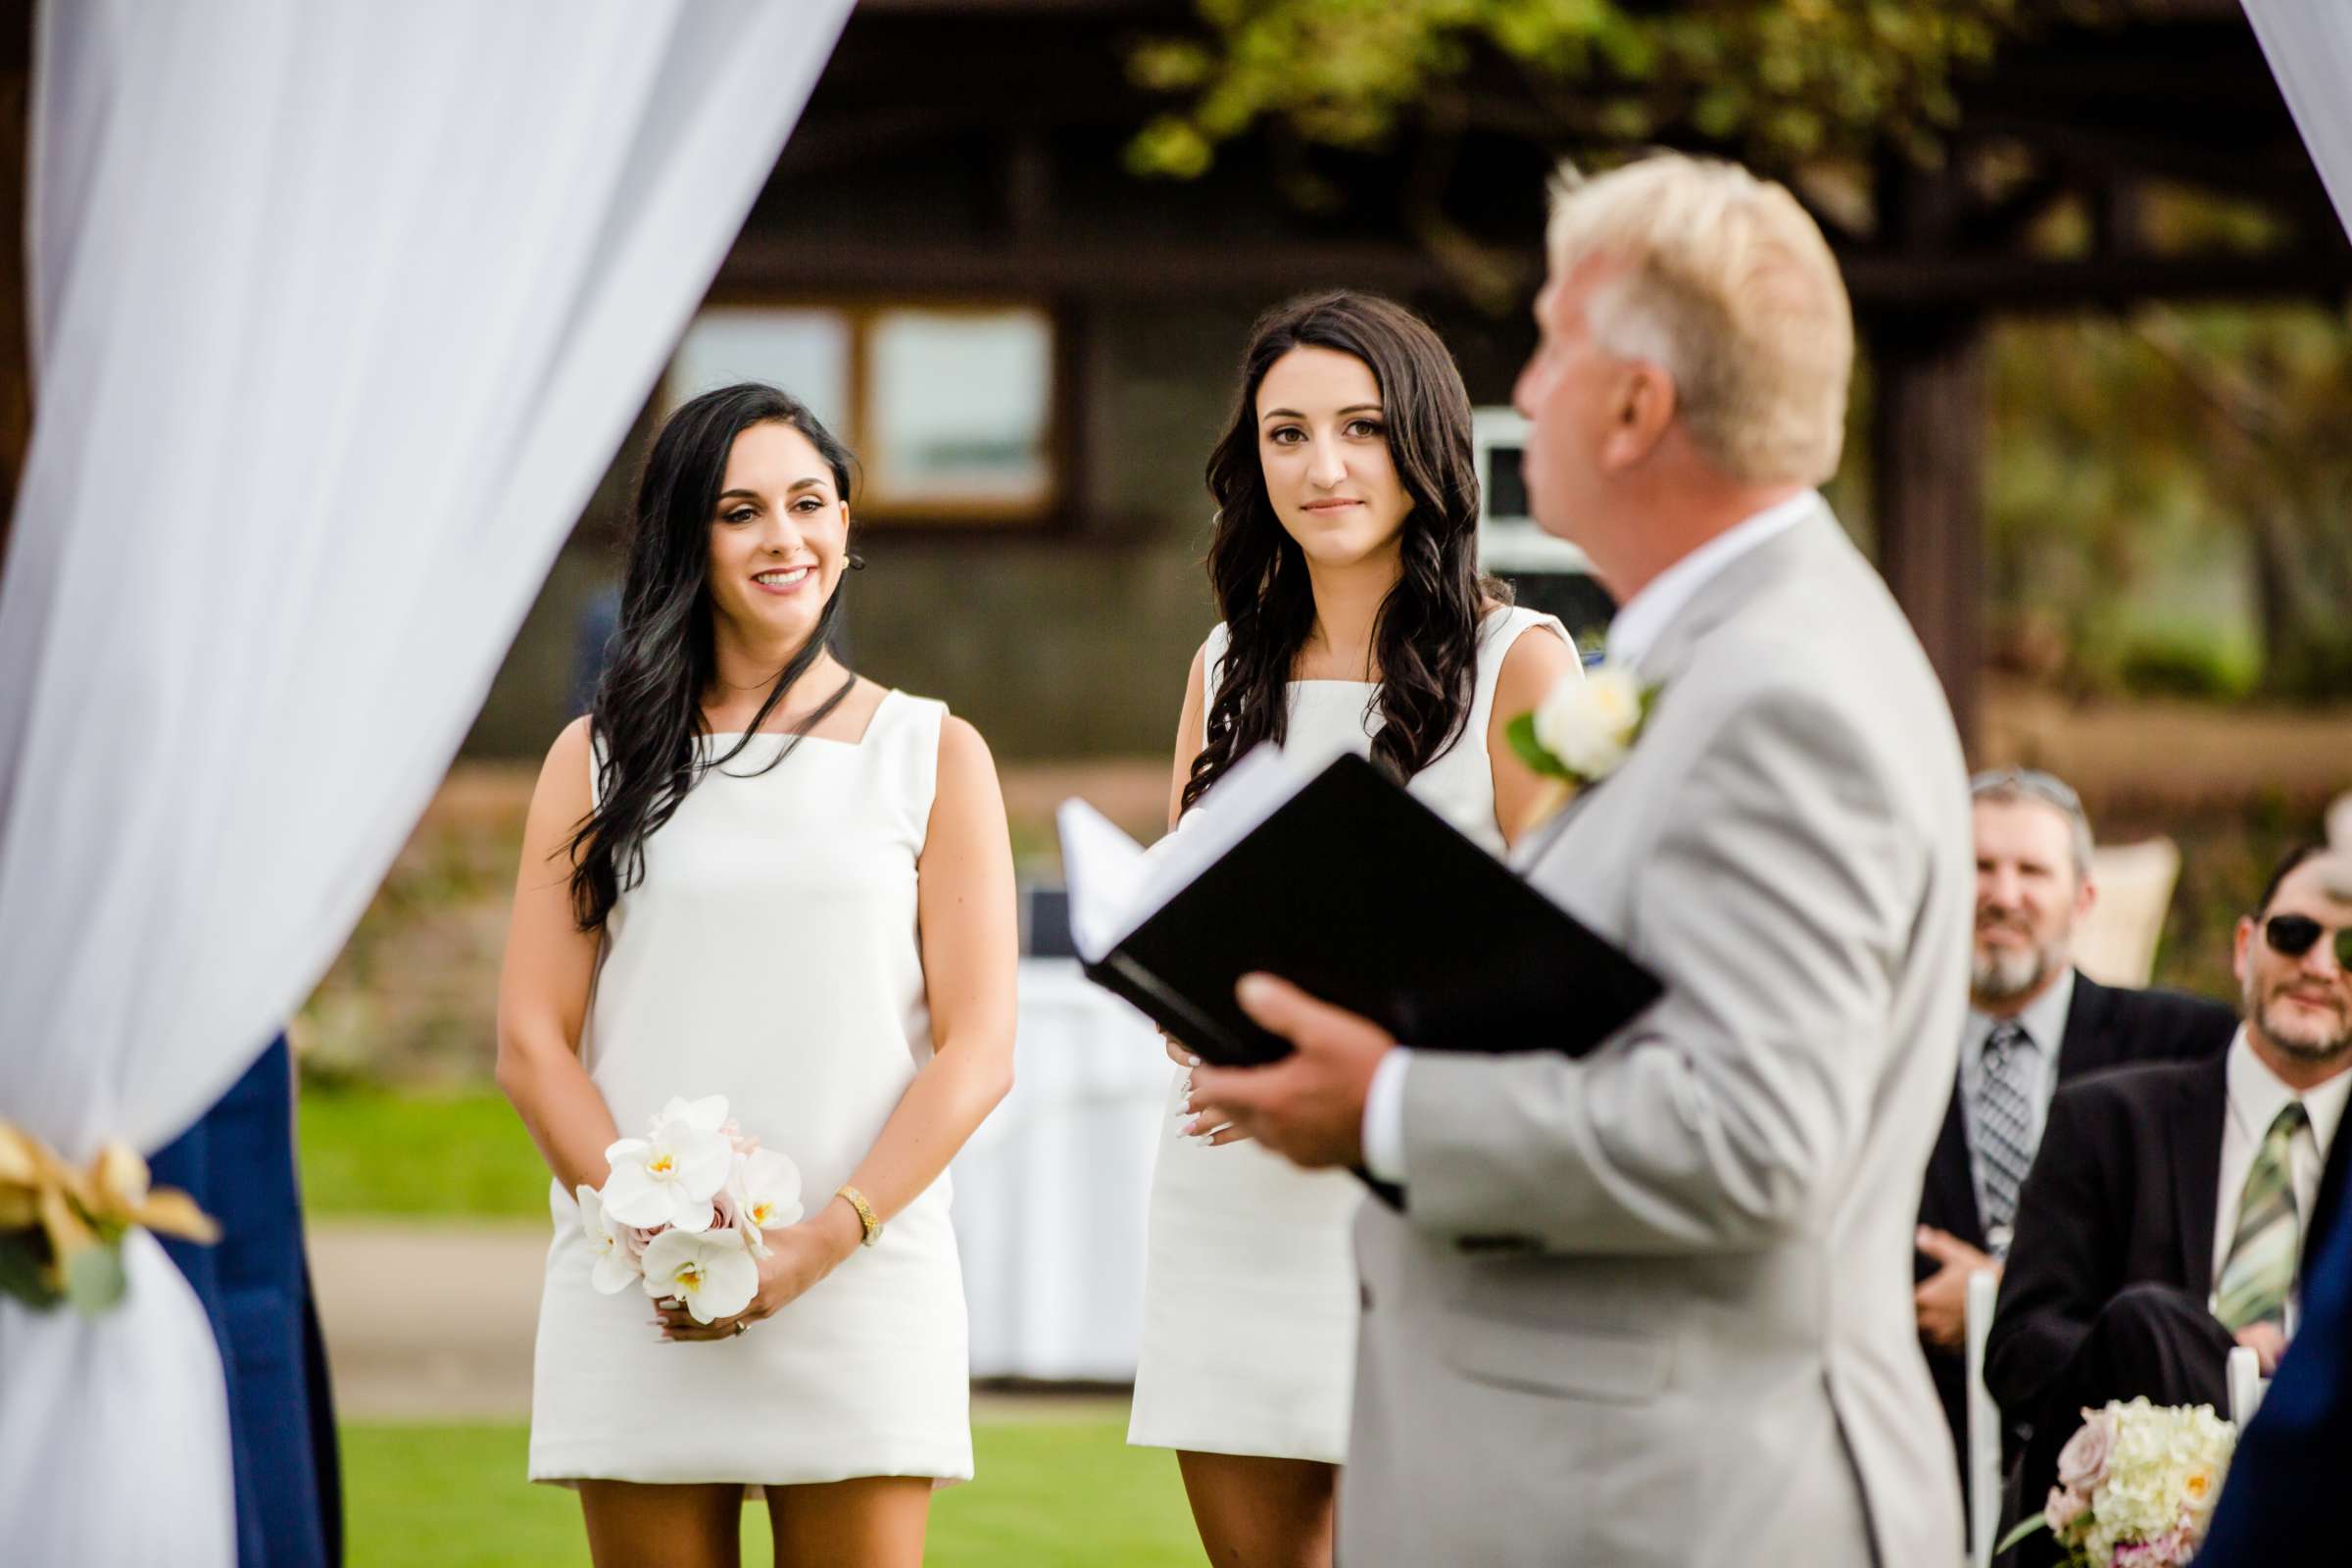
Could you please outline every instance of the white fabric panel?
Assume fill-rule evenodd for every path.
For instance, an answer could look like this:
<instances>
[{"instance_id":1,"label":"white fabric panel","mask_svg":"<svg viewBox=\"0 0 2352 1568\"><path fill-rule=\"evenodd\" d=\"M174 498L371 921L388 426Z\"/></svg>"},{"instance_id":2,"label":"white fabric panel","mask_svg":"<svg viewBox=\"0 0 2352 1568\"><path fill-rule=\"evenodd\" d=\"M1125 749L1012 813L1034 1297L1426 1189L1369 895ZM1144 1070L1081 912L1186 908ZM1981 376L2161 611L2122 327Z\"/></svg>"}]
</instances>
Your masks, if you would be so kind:
<instances>
[{"instance_id":1,"label":"white fabric panel","mask_svg":"<svg viewBox=\"0 0 2352 1568\"><path fill-rule=\"evenodd\" d=\"M37 28L29 237L37 411L0 601L0 1111L81 1162L110 1135L152 1151L184 1127L238 1075L333 956L442 774L547 568L740 225L837 36L849 0L217 0L203 7L74 0L43 6ZM208 1564L230 1561L228 1464L218 1362L192 1298L156 1247L133 1246L131 1298L97 1321L0 1304L0 1505L13 1560Z\"/></svg>"},{"instance_id":2,"label":"white fabric panel","mask_svg":"<svg viewBox=\"0 0 2352 1568\"><path fill-rule=\"evenodd\" d=\"M2244 0L2244 10L2340 220L2352 230L2352 8L2334 0Z\"/></svg>"},{"instance_id":3,"label":"white fabric panel","mask_svg":"<svg viewBox=\"0 0 2352 1568\"><path fill-rule=\"evenodd\" d=\"M972 1376L1124 1382L1134 1377L1141 1336L1146 1224L1159 1115L1175 1070L1152 1024L1126 1004L1082 980L1074 959L1027 958L1021 962L1014 1089L959 1153L953 1166L955 1218L970 1318L970 1361Z\"/></svg>"}]
</instances>

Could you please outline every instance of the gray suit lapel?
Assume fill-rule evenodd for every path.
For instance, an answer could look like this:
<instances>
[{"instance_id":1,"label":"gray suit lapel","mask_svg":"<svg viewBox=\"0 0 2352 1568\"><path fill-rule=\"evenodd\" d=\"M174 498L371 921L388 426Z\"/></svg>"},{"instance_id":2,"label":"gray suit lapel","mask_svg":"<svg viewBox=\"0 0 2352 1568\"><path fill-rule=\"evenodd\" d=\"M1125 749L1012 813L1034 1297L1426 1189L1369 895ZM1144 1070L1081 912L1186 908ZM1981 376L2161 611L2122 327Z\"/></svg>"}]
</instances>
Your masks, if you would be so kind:
<instances>
[{"instance_id":1,"label":"gray suit lapel","mask_svg":"<svg viewBox=\"0 0 2352 1568\"><path fill-rule=\"evenodd\" d=\"M1583 787L1556 811L1512 849L1505 862L1523 875L1552 847L1569 823L1608 780Z\"/></svg>"}]
</instances>

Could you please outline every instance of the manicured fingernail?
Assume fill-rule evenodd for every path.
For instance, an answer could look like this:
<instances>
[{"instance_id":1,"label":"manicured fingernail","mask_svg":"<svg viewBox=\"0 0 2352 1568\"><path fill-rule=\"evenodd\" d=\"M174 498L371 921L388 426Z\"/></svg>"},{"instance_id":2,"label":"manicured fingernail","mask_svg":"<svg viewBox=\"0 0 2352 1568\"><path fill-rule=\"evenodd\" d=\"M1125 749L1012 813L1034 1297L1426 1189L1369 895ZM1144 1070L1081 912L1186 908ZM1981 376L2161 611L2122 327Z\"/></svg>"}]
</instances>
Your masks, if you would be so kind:
<instances>
[{"instance_id":1,"label":"manicured fingernail","mask_svg":"<svg viewBox=\"0 0 2352 1568\"><path fill-rule=\"evenodd\" d=\"M1270 999L1271 983L1267 976L1256 973L1251 973L1241 978L1236 987L1237 999L1245 1005L1258 1004Z\"/></svg>"}]
</instances>

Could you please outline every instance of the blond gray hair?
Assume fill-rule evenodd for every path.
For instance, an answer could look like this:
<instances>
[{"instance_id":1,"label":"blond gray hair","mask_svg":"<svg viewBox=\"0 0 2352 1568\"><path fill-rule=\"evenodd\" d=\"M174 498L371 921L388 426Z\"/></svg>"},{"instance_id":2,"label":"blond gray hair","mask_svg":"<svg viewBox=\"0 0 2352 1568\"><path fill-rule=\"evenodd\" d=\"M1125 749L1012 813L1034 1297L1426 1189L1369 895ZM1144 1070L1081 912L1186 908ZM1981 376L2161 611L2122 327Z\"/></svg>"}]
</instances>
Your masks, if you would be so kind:
<instances>
[{"instance_id":1,"label":"blond gray hair","mask_svg":"<svg viewBox=\"0 0 2352 1568\"><path fill-rule=\"evenodd\" d=\"M1745 483L1821 483L1837 471L1855 342L1851 309L1838 266L1818 225L1785 187L1730 163L1660 152L1591 178L1564 164L1554 181L1547 240L1552 276L1563 280L1587 261L1603 260L1626 269L1590 298L1589 330L1612 353L1656 364L1674 379L1679 417L1703 455L1726 476Z\"/></svg>"}]
</instances>

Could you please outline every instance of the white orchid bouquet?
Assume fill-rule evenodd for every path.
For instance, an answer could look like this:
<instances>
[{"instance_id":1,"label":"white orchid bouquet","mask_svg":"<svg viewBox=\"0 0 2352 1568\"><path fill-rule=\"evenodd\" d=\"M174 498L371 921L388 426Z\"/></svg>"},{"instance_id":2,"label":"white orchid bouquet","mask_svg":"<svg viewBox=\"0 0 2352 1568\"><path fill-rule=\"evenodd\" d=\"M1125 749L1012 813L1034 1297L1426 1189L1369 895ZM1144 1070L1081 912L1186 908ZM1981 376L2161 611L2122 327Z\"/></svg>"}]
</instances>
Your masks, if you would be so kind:
<instances>
[{"instance_id":1,"label":"white orchid bouquet","mask_svg":"<svg viewBox=\"0 0 2352 1568\"><path fill-rule=\"evenodd\" d=\"M2025 1521L2000 1544L2000 1551L2040 1528L2047 1527L2069 1553L2068 1563L2092 1568L2180 1568L2190 1561L2204 1539L2236 1441L2236 1428L2207 1405L2188 1407L2157 1406L2143 1397L2083 1411L2084 1422L2058 1456L2058 1483L2049 1493L2043 1512Z\"/></svg>"},{"instance_id":2,"label":"white orchid bouquet","mask_svg":"<svg viewBox=\"0 0 2352 1568\"><path fill-rule=\"evenodd\" d=\"M730 1119L724 1096L690 1101L674 1097L653 1120L647 1137L617 1140L605 1152L611 1171L601 1191L581 1184L575 1191L584 1234L595 1256L591 1282L601 1294L616 1294L638 1283L650 1297L680 1300L698 1322L708 1323L742 1312L759 1289L758 1261L769 1253L762 1232L796 1222L803 1215L801 1173L789 1156L765 1149Z\"/></svg>"}]
</instances>

